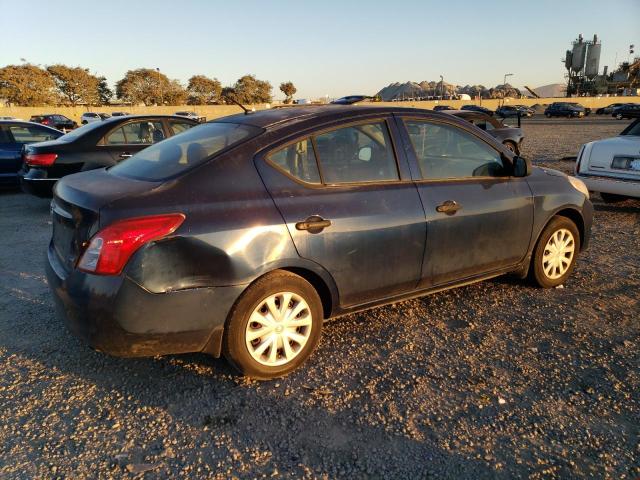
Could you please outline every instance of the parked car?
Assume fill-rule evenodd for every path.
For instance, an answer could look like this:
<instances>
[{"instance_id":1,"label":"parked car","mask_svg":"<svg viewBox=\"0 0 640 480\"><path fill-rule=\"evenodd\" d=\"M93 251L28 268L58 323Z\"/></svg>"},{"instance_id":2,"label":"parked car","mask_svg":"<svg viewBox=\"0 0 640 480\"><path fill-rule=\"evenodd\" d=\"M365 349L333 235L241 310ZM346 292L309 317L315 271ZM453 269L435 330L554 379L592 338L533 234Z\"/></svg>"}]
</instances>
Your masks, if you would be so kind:
<instances>
[{"instance_id":1,"label":"parked car","mask_svg":"<svg viewBox=\"0 0 640 480\"><path fill-rule=\"evenodd\" d=\"M179 111L181 112L176 112L175 115L188 118L201 123L206 121L206 117L204 116L199 116L196 112L190 111Z\"/></svg>"},{"instance_id":2,"label":"parked car","mask_svg":"<svg viewBox=\"0 0 640 480\"><path fill-rule=\"evenodd\" d=\"M585 108L579 105L574 103L564 102L554 102L545 109L544 114L547 118L556 117L576 117L580 118L585 116Z\"/></svg>"},{"instance_id":3,"label":"parked car","mask_svg":"<svg viewBox=\"0 0 640 480\"><path fill-rule=\"evenodd\" d=\"M55 114L46 114L44 115L35 115L30 118L31 122L39 123L50 127L55 128L64 132L77 128L78 124L74 121L63 115Z\"/></svg>"},{"instance_id":4,"label":"parked car","mask_svg":"<svg viewBox=\"0 0 640 480\"><path fill-rule=\"evenodd\" d=\"M483 113L487 115L492 116L494 115L494 111L491 110L487 108L480 106L471 104L469 105L463 105L460 110L473 111Z\"/></svg>"},{"instance_id":5,"label":"parked car","mask_svg":"<svg viewBox=\"0 0 640 480\"><path fill-rule=\"evenodd\" d=\"M125 116L130 115L130 113L121 111L115 111L117 112L112 112L111 115L113 117L121 116Z\"/></svg>"},{"instance_id":6,"label":"parked car","mask_svg":"<svg viewBox=\"0 0 640 480\"><path fill-rule=\"evenodd\" d=\"M332 101L331 104L350 105L360 102L371 100L373 97L365 95L351 95L349 96L345 96Z\"/></svg>"},{"instance_id":7,"label":"parked car","mask_svg":"<svg viewBox=\"0 0 640 480\"><path fill-rule=\"evenodd\" d=\"M624 119L640 118L640 104L627 104L614 108L612 115L613 117L619 120Z\"/></svg>"},{"instance_id":8,"label":"parked car","mask_svg":"<svg viewBox=\"0 0 640 480\"><path fill-rule=\"evenodd\" d=\"M109 115L107 114L102 114L94 112L86 112L82 114L81 119L81 124L84 125L88 123L99 121L101 121L106 118L110 118L108 116L103 118L103 115Z\"/></svg>"},{"instance_id":9,"label":"parked car","mask_svg":"<svg viewBox=\"0 0 640 480\"><path fill-rule=\"evenodd\" d=\"M235 115L202 124L145 150L114 167L70 175L57 182L52 203L53 236L48 250L47 281L70 329L99 351L124 357L201 351L217 356L222 354L245 375L264 379L284 375L302 364L315 348L325 319L513 272L523 278L529 275L541 287L554 287L566 281L589 238L593 211L584 183L557 171L533 167L528 161L505 150L493 137L457 117L421 109L327 105L278 109Z\"/></svg>"},{"instance_id":10,"label":"parked car","mask_svg":"<svg viewBox=\"0 0 640 480\"><path fill-rule=\"evenodd\" d=\"M640 198L640 119L637 119L621 132L619 136L588 143L582 146L578 154L575 169L575 175L585 183L590 191L598 192L605 202L613 202L622 201L628 198Z\"/></svg>"},{"instance_id":11,"label":"parked car","mask_svg":"<svg viewBox=\"0 0 640 480\"><path fill-rule=\"evenodd\" d=\"M40 124L16 120L0 120L0 186L17 186L19 182L18 179L18 173L22 164L22 150L24 146L32 143L58 139L64 132Z\"/></svg>"},{"instance_id":12,"label":"parked car","mask_svg":"<svg viewBox=\"0 0 640 480\"><path fill-rule=\"evenodd\" d=\"M533 110L528 108L524 106L520 106L516 105L510 106L505 105L498 108L495 112L496 116L503 118L516 117L531 117L533 114Z\"/></svg>"},{"instance_id":13,"label":"parked car","mask_svg":"<svg viewBox=\"0 0 640 480\"><path fill-rule=\"evenodd\" d=\"M433 111L437 111L435 112L441 111L454 110L456 109L451 106L447 105L437 105L433 107Z\"/></svg>"},{"instance_id":14,"label":"parked car","mask_svg":"<svg viewBox=\"0 0 640 480\"><path fill-rule=\"evenodd\" d=\"M24 164L20 174L21 187L27 193L44 197L50 197L54 183L64 176L81 171L111 166L151 145L194 126L198 123L184 117L153 115L115 117L99 122L89 123L55 140L27 145L23 151Z\"/></svg>"},{"instance_id":15,"label":"parked car","mask_svg":"<svg viewBox=\"0 0 640 480\"><path fill-rule=\"evenodd\" d=\"M21 121L25 121L21 119L16 117L10 116L0 116L0 120L6 120Z\"/></svg>"},{"instance_id":16,"label":"parked car","mask_svg":"<svg viewBox=\"0 0 640 480\"><path fill-rule=\"evenodd\" d=\"M521 128L508 126L504 124L495 118L480 112L458 110L446 111L446 113L463 119L469 122L488 133L495 138L509 150L519 155L521 144L524 139L524 135Z\"/></svg>"},{"instance_id":17,"label":"parked car","mask_svg":"<svg viewBox=\"0 0 640 480\"><path fill-rule=\"evenodd\" d=\"M614 103L605 107L601 107L596 110L595 114L598 115L606 114L608 115L612 114L614 109L621 106L628 104L626 103Z\"/></svg>"}]
</instances>

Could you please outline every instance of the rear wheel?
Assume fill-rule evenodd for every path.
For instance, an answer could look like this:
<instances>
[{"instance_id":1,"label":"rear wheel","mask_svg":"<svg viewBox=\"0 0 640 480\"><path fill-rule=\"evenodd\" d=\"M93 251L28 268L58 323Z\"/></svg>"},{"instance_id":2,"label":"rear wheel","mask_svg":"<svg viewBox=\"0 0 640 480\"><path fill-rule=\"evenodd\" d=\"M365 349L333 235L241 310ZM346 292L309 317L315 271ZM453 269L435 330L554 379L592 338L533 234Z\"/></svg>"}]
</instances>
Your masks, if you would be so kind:
<instances>
[{"instance_id":1,"label":"rear wheel","mask_svg":"<svg viewBox=\"0 0 640 480\"><path fill-rule=\"evenodd\" d=\"M551 118L552 115L550 113L546 113L545 115L547 118Z\"/></svg>"},{"instance_id":2,"label":"rear wheel","mask_svg":"<svg viewBox=\"0 0 640 480\"><path fill-rule=\"evenodd\" d=\"M615 118L619 120L622 120L623 119L623 115L619 113L617 114L616 114Z\"/></svg>"},{"instance_id":3,"label":"rear wheel","mask_svg":"<svg viewBox=\"0 0 640 480\"><path fill-rule=\"evenodd\" d=\"M565 217L555 216L545 228L539 238L532 258L533 266L531 273L532 280L538 285L544 288L550 288L563 284L572 272L580 247L580 239L577 227L571 220Z\"/></svg>"},{"instance_id":4,"label":"rear wheel","mask_svg":"<svg viewBox=\"0 0 640 480\"><path fill-rule=\"evenodd\" d=\"M628 199L629 198L621 195L620 195L602 192L600 192L600 195L602 199L605 203L617 203L622 202Z\"/></svg>"},{"instance_id":5,"label":"rear wheel","mask_svg":"<svg viewBox=\"0 0 640 480\"><path fill-rule=\"evenodd\" d=\"M311 355L320 338L323 320L321 301L314 287L301 277L286 271L277 271L260 278L246 290L233 308L228 318L223 341L223 351L227 360L245 375L258 379L270 379L285 375L297 368Z\"/></svg>"}]
</instances>

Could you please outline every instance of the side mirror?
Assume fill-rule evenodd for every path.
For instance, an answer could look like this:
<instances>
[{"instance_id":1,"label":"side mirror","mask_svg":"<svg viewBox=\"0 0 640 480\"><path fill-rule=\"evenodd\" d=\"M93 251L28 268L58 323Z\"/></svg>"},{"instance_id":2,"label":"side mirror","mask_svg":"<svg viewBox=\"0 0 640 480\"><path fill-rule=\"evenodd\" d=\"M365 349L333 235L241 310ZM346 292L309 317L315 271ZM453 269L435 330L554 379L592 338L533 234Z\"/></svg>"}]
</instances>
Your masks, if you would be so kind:
<instances>
[{"instance_id":1,"label":"side mirror","mask_svg":"<svg viewBox=\"0 0 640 480\"><path fill-rule=\"evenodd\" d=\"M513 165L513 177L524 177L529 176L532 172L532 165L530 161L520 156L514 156L512 161Z\"/></svg>"},{"instance_id":2,"label":"side mirror","mask_svg":"<svg viewBox=\"0 0 640 480\"><path fill-rule=\"evenodd\" d=\"M362 161L366 161L367 162L371 160L372 155L372 151L371 147L366 146L361 148L360 149L358 153L358 159Z\"/></svg>"}]
</instances>

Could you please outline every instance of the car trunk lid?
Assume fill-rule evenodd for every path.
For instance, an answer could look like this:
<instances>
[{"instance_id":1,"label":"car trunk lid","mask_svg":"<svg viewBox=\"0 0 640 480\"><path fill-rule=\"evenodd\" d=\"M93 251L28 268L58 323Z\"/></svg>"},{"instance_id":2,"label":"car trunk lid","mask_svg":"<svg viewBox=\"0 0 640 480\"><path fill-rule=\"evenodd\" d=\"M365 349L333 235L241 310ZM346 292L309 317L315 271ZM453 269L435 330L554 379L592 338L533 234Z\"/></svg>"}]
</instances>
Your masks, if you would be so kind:
<instances>
[{"instance_id":1,"label":"car trunk lid","mask_svg":"<svg viewBox=\"0 0 640 480\"><path fill-rule=\"evenodd\" d=\"M53 229L52 238L52 246L62 265L67 271L73 269L89 240L99 229L100 209L116 200L133 195L146 192L156 187L158 183L125 178L111 175L105 168L64 177L56 184L51 205L52 225Z\"/></svg>"},{"instance_id":2,"label":"car trunk lid","mask_svg":"<svg viewBox=\"0 0 640 480\"><path fill-rule=\"evenodd\" d=\"M590 173L601 175L612 175L618 177L633 179L640 179L640 153L637 138L619 136L614 138L595 142L593 145L590 157L589 168Z\"/></svg>"}]
</instances>

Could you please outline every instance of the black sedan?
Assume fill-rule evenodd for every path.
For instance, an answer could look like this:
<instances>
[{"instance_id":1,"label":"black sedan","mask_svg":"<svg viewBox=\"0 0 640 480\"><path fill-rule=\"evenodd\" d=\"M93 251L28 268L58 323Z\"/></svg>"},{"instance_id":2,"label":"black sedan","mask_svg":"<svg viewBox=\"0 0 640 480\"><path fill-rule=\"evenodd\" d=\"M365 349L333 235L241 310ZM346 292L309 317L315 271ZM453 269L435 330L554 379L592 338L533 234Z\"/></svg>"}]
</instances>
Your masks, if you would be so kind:
<instances>
[{"instance_id":1,"label":"black sedan","mask_svg":"<svg viewBox=\"0 0 640 480\"><path fill-rule=\"evenodd\" d=\"M492 116L494 115L494 111L491 110L487 108L480 106L471 104L469 105L465 105L461 107L461 110L478 112L483 113L487 115Z\"/></svg>"},{"instance_id":2,"label":"black sedan","mask_svg":"<svg viewBox=\"0 0 640 480\"><path fill-rule=\"evenodd\" d=\"M22 151L24 146L38 142L53 140L62 136L63 132L46 126L34 123L14 120L0 120L0 185L5 186L17 186L19 182L18 179L18 173L22 164Z\"/></svg>"},{"instance_id":3,"label":"black sedan","mask_svg":"<svg viewBox=\"0 0 640 480\"><path fill-rule=\"evenodd\" d=\"M152 144L181 132L198 124L196 121L178 116L143 116L112 117L103 121L89 123L55 140L25 146L23 153L24 166L20 174L22 187L25 192L38 196L46 197L51 196L52 187L57 180L65 176L76 172L111 166L129 157Z\"/></svg>"},{"instance_id":4,"label":"black sedan","mask_svg":"<svg viewBox=\"0 0 640 480\"><path fill-rule=\"evenodd\" d=\"M565 283L589 239L593 211L584 183L554 170L538 168L504 148L494 138L460 118L421 109L330 105L273 109L227 117L198 126L143 151L116 166L67 176L57 183L51 205L53 234L48 250L47 275L49 285L70 329L99 351L127 357L199 351L226 358L244 374L263 379L284 375L304 363L317 345L325 319L509 273L529 278L544 288Z\"/></svg>"},{"instance_id":5,"label":"black sedan","mask_svg":"<svg viewBox=\"0 0 640 480\"><path fill-rule=\"evenodd\" d=\"M524 139L524 135L522 129L518 127L512 127L504 124L495 118L480 112L466 110L455 110L445 112L463 119L469 122L488 133L495 138L509 150L519 155L521 144Z\"/></svg>"},{"instance_id":6,"label":"black sedan","mask_svg":"<svg viewBox=\"0 0 640 480\"><path fill-rule=\"evenodd\" d=\"M640 103L636 104L629 103L615 108L613 109L612 116L618 120L625 119L640 118Z\"/></svg>"},{"instance_id":7,"label":"black sedan","mask_svg":"<svg viewBox=\"0 0 640 480\"><path fill-rule=\"evenodd\" d=\"M629 103L613 103L605 107L601 107L596 110L595 114L598 115L604 115L602 114L608 115L612 114L615 109L624 105L626 105Z\"/></svg>"},{"instance_id":8,"label":"black sedan","mask_svg":"<svg viewBox=\"0 0 640 480\"><path fill-rule=\"evenodd\" d=\"M433 111L437 111L435 112L442 111L455 110L455 108L451 106L447 105L437 105L433 107Z\"/></svg>"},{"instance_id":9,"label":"black sedan","mask_svg":"<svg viewBox=\"0 0 640 480\"><path fill-rule=\"evenodd\" d=\"M74 121L63 115L57 114L45 114L43 115L35 115L31 116L30 121L35 123L39 123L65 132L77 128L78 126L77 122Z\"/></svg>"},{"instance_id":10,"label":"black sedan","mask_svg":"<svg viewBox=\"0 0 640 480\"><path fill-rule=\"evenodd\" d=\"M534 114L533 110L525 106L516 105L510 106L505 105L498 108L495 112L496 116L503 118L516 117L530 117Z\"/></svg>"}]
</instances>

